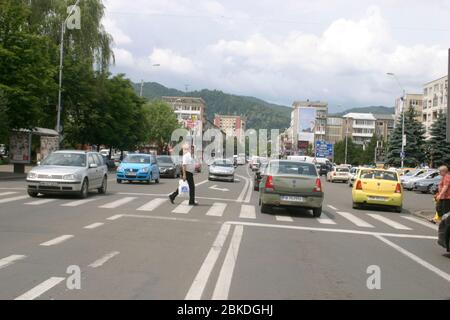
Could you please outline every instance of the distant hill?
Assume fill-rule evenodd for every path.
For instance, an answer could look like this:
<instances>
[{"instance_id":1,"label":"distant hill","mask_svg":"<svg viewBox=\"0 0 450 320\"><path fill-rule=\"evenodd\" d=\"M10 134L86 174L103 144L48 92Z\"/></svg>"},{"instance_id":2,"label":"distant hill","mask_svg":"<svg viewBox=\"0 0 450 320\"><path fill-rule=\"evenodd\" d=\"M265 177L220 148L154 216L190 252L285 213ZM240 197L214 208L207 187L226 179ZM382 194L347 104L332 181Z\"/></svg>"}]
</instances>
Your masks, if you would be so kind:
<instances>
[{"instance_id":1,"label":"distant hill","mask_svg":"<svg viewBox=\"0 0 450 320\"><path fill-rule=\"evenodd\" d=\"M254 97L241 96L229 94L216 90L205 90L189 92L188 93L174 89L168 88L160 84L151 82L153 83L144 83L143 92L143 96L149 99L159 98L163 96L183 96L200 97L204 99L207 105L206 112L207 120L213 121L215 114L238 115L247 117L247 128L258 129L277 129L284 130L290 126L292 108L288 107L269 103ZM140 88L140 84L134 84L136 91L139 92Z\"/></svg>"},{"instance_id":2,"label":"distant hill","mask_svg":"<svg viewBox=\"0 0 450 320\"><path fill-rule=\"evenodd\" d=\"M395 109L394 107L374 106L371 106L367 107L353 108L340 113L334 114L336 116L342 116L349 113L362 113L383 114L393 114L395 113Z\"/></svg>"}]
</instances>

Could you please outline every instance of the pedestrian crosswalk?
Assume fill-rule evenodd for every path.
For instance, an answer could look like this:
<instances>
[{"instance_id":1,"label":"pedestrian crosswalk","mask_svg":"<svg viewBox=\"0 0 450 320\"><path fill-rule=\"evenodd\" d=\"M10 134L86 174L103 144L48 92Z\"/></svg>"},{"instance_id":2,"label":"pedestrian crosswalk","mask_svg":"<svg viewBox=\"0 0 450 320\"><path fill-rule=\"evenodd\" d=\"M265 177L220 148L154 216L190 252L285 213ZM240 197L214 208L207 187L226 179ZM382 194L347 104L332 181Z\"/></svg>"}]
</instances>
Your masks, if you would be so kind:
<instances>
[{"instance_id":1,"label":"pedestrian crosswalk","mask_svg":"<svg viewBox=\"0 0 450 320\"><path fill-rule=\"evenodd\" d=\"M424 220L408 215L402 215L366 212L341 211L329 205L320 218L315 218L304 212L297 214L291 211L274 210L273 214L261 214L258 205L247 204L231 201L223 201L211 199L203 201L198 207L190 206L187 199L172 206L167 197L142 196L138 195L128 196L123 195L105 196L93 196L87 199L80 200L63 198L42 198L34 199L17 192L0 192L0 204L17 202L22 205L36 209L40 207L53 206L71 208L94 208L105 212L120 210L111 214L111 221L119 218L125 214L130 214L134 211L144 215L189 215L196 216L201 215L212 218L220 218L226 221L232 221L238 219L245 221L254 221L271 223L276 222L282 224L302 223L322 225L327 227L354 228L361 228L371 230L381 227L399 231L410 231L420 229L424 230L431 229L436 231L438 227ZM96 225L87 227L95 229Z\"/></svg>"}]
</instances>

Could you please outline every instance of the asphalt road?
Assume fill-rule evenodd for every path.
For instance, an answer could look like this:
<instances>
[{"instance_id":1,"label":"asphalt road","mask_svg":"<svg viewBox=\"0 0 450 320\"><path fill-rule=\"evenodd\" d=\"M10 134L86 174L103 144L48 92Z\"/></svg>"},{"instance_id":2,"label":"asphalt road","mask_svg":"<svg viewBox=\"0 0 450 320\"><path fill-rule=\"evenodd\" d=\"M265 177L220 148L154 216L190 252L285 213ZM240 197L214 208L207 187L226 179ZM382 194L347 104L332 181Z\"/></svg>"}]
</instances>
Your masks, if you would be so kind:
<instances>
[{"instance_id":1,"label":"asphalt road","mask_svg":"<svg viewBox=\"0 0 450 320\"><path fill-rule=\"evenodd\" d=\"M176 206L169 203L166 195L177 187L178 180L163 179L159 185L117 184L113 175L109 180L109 192L105 195L92 194L87 200L80 201L72 197L48 197L33 199L26 197L24 181L0 181L0 299L261 299L450 299L450 258L436 242L436 227L414 216L410 212L433 208L431 196L407 192L403 214L370 209L354 211L351 207L351 190L344 184L323 183L326 195L322 219L316 219L307 211L274 210L273 214L261 214L258 205L258 193L252 190L252 173L240 166L238 182L208 182L206 172L195 176L199 206L193 208L181 204L186 199L176 199Z\"/></svg>"}]
</instances>

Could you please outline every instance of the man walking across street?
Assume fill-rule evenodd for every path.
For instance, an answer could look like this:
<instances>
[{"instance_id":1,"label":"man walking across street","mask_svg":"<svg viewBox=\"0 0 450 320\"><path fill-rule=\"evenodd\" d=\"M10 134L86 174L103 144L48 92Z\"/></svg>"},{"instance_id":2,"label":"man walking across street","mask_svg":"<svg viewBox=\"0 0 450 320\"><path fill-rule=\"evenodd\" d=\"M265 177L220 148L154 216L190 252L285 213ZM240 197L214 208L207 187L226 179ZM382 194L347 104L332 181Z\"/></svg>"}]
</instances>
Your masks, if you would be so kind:
<instances>
[{"instance_id":1,"label":"man walking across street","mask_svg":"<svg viewBox=\"0 0 450 320\"><path fill-rule=\"evenodd\" d=\"M449 170L447 166L442 166L439 168L439 172L442 177L436 197L437 207L436 205L437 213L438 217L436 217L431 221L434 223L439 223L442 216L450 211L450 177Z\"/></svg>"},{"instance_id":2,"label":"man walking across street","mask_svg":"<svg viewBox=\"0 0 450 320\"><path fill-rule=\"evenodd\" d=\"M191 152L191 147L186 143L183 147L182 170L182 175L183 181L187 181L189 186L189 197L190 195L189 205L194 206L199 205L195 201L195 184L193 175L195 171L195 162ZM178 187L176 191L169 196L169 200L173 205L175 198L179 195Z\"/></svg>"}]
</instances>

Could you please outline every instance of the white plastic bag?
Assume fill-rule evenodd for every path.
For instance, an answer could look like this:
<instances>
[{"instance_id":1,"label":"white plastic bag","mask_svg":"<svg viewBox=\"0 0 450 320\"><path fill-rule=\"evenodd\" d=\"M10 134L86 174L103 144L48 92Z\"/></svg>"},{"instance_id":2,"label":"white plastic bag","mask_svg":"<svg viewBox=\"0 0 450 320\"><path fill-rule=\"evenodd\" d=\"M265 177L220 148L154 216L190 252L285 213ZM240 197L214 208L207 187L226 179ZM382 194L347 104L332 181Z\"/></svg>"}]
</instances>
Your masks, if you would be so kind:
<instances>
[{"instance_id":1,"label":"white plastic bag","mask_svg":"<svg viewBox=\"0 0 450 320\"><path fill-rule=\"evenodd\" d=\"M179 187L178 189L180 198L181 197L189 197L189 186L187 182L187 181L180 180L179 183Z\"/></svg>"}]
</instances>

